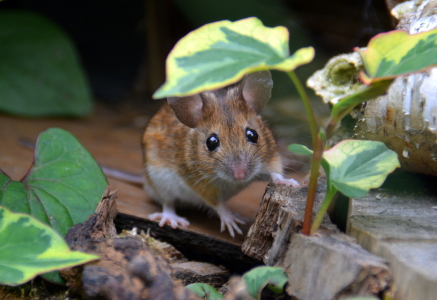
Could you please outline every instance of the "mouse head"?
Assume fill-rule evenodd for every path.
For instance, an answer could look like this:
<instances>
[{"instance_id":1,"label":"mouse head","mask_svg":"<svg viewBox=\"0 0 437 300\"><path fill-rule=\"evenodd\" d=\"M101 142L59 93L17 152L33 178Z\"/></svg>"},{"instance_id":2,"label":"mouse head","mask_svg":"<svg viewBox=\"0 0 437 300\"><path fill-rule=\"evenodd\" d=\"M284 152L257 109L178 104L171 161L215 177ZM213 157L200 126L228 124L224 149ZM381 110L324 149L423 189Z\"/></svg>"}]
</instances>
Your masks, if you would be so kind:
<instances>
[{"instance_id":1,"label":"mouse head","mask_svg":"<svg viewBox=\"0 0 437 300\"><path fill-rule=\"evenodd\" d=\"M204 163L204 169L226 181L246 182L251 180L262 172L270 159L272 151L276 153L276 144L270 131L259 115L262 109L270 98L273 84L270 72L262 71L247 75L238 83L217 90L179 98L168 98L168 102L180 122L193 129L189 152L193 154L192 160Z\"/></svg>"},{"instance_id":2,"label":"mouse head","mask_svg":"<svg viewBox=\"0 0 437 300\"><path fill-rule=\"evenodd\" d=\"M180 122L191 128L196 128L202 120L205 120L207 110L212 107L208 102L209 94L218 93L226 91L232 87L240 101L243 100L249 109L251 109L254 113L259 114L265 105L269 100L271 96L271 91L273 86L273 82L269 71L261 71L246 75L239 83L214 91L182 97L168 97L168 103L175 113ZM220 99L225 101L230 99Z\"/></svg>"}]
</instances>

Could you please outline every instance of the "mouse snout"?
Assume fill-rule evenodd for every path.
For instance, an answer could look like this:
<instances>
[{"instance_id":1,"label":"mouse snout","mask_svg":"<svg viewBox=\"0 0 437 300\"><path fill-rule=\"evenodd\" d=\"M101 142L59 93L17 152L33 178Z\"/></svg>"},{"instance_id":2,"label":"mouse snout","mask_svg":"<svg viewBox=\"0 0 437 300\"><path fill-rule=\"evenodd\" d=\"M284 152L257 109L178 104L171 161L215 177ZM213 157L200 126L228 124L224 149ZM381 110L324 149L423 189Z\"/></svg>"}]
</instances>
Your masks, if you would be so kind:
<instances>
[{"instance_id":1,"label":"mouse snout","mask_svg":"<svg viewBox=\"0 0 437 300\"><path fill-rule=\"evenodd\" d=\"M234 177L236 180L240 181L245 179L247 175L247 168L245 163L243 162L237 162L233 167L232 169Z\"/></svg>"}]
</instances>

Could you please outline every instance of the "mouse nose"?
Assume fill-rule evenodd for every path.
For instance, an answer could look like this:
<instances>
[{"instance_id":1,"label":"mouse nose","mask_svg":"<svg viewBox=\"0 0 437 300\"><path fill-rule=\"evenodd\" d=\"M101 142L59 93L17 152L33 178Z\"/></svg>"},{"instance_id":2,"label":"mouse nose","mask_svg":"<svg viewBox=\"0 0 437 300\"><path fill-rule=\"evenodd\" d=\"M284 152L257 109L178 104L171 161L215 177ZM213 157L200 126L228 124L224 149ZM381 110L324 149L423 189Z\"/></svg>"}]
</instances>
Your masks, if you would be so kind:
<instances>
[{"instance_id":1,"label":"mouse nose","mask_svg":"<svg viewBox=\"0 0 437 300\"><path fill-rule=\"evenodd\" d=\"M247 174L247 170L246 166L243 162L239 162L235 164L233 168L233 174L235 179L239 181L243 180L246 178Z\"/></svg>"}]
</instances>

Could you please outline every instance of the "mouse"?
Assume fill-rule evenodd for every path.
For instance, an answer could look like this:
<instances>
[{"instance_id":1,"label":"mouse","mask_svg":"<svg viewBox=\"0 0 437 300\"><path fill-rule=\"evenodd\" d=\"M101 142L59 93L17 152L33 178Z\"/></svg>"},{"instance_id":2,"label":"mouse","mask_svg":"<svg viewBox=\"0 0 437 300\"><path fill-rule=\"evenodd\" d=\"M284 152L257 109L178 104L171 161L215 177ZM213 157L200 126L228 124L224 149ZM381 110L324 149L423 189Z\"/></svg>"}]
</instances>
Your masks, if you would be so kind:
<instances>
[{"instance_id":1,"label":"mouse","mask_svg":"<svg viewBox=\"0 0 437 300\"><path fill-rule=\"evenodd\" d=\"M169 97L166 102L149 121L142 138L142 145L144 161L144 188L150 197L162 205L162 212L149 215L150 220L159 221L159 226L169 225L173 228L189 226L189 221L176 213L176 206L185 204L204 205L213 209L220 218L220 232L227 230L231 236L235 238L235 233L242 234L238 224L245 224L224 203L254 181L270 180L275 184L283 184L296 188L300 185L295 179L288 179L283 176L283 167L277 144L271 130L260 115L262 109L271 97L273 83L270 71L258 71L244 76L240 81L225 87L188 96Z\"/></svg>"}]
</instances>

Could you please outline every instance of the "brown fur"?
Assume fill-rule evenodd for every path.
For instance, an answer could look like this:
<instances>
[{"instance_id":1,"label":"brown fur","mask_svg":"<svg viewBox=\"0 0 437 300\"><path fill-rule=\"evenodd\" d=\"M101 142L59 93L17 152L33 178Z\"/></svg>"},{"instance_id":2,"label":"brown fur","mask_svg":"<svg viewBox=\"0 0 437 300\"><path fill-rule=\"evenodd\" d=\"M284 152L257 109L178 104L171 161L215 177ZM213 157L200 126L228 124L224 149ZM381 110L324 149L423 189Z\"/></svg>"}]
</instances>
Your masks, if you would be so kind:
<instances>
[{"instance_id":1,"label":"brown fur","mask_svg":"<svg viewBox=\"0 0 437 300\"><path fill-rule=\"evenodd\" d=\"M243 82L225 88L210 92L205 92L200 94L203 101L202 118L195 128L191 128L181 123L166 102L150 121L143 136L144 162L146 166L153 166L158 168L162 166L170 167L178 173L189 187L194 191L209 205L216 206L225 199L220 199L221 190L233 185L240 190L254 180L267 179L271 172L282 173L282 166L275 140L271 131L261 117L252 110L243 98L242 92ZM237 182L233 177L232 166L242 161L246 163L248 174L261 165L261 168L249 182ZM210 152L206 145L206 139L212 134L216 134L220 141L220 146L216 151ZM257 144L250 143L246 138L246 128L256 130L259 136ZM217 171L228 175L228 180L218 176ZM146 174L146 184L153 187L148 174ZM161 192L155 190L157 195Z\"/></svg>"}]
</instances>

